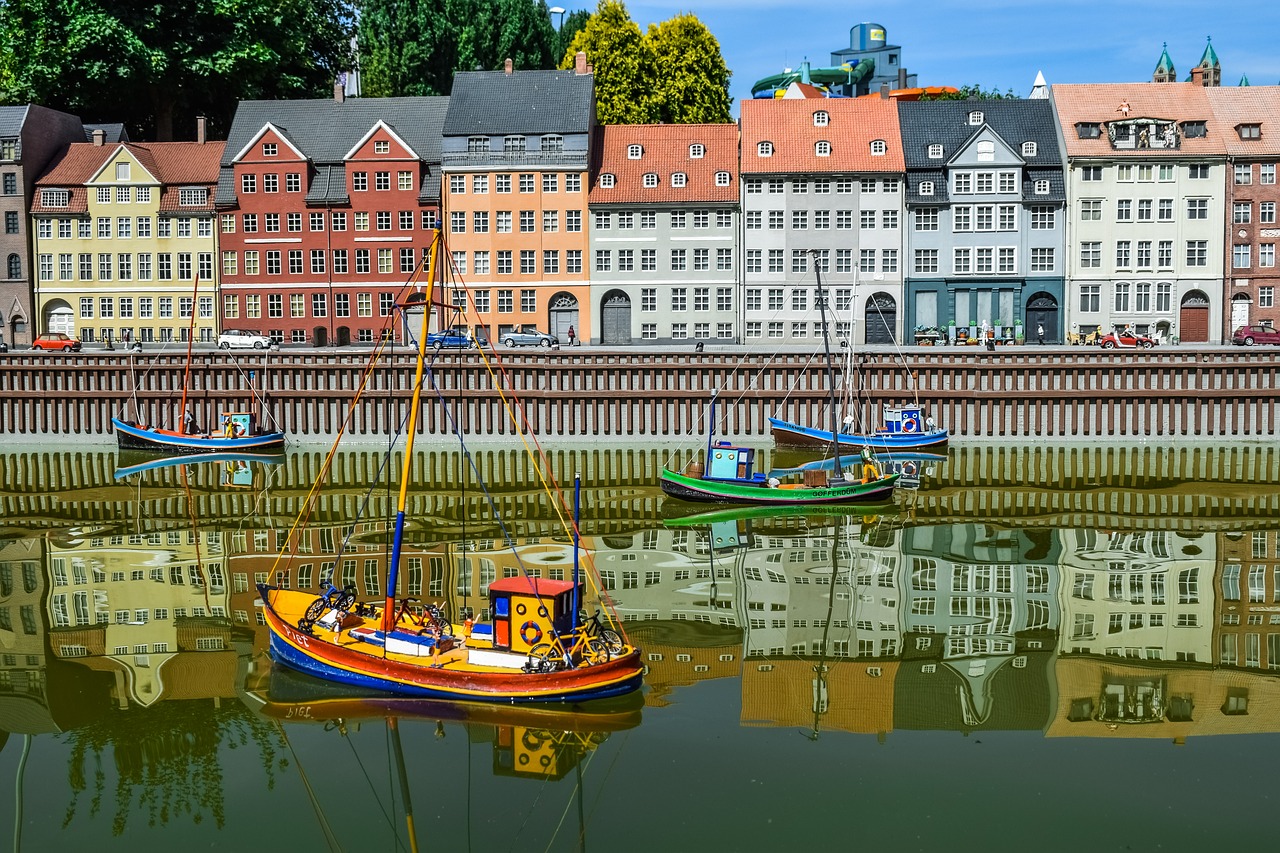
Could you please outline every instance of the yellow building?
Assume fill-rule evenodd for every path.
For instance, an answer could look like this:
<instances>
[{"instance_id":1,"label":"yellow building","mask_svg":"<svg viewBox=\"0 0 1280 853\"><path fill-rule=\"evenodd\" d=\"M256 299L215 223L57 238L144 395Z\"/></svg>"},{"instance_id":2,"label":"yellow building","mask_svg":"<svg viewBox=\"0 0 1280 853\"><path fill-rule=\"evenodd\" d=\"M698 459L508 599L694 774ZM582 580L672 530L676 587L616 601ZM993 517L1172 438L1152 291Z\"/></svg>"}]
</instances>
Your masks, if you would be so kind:
<instances>
[{"instance_id":1,"label":"yellow building","mask_svg":"<svg viewBox=\"0 0 1280 853\"><path fill-rule=\"evenodd\" d=\"M63 332L86 341L182 342L191 333L197 341L212 342L217 332L217 238L212 194L224 142L184 142L105 145L100 135L94 142L71 144L37 182L32 208L35 255L35 307L39 332Z\"/></svg>"}]
</instances>

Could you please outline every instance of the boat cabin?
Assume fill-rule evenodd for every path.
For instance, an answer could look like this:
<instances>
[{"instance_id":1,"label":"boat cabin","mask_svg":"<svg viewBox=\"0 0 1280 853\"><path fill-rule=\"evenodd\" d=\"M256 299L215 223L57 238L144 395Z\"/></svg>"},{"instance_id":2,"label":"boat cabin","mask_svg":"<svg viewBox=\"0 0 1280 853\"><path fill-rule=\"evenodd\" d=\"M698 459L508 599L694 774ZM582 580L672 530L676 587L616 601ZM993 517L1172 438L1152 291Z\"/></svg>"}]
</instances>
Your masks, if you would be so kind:
<instances>
[{"instance_id":1,"label":"boat cabin","mask_svg":"<svg viewBox=\"0 0 1280 853\"><path fill-rule=\"evenodd\" d=\"M493 648L526 654L537 644L551 641L553 630L563 636L573 629L574 584L569 581L520 576L494 580L489 586Z\"/></svg>"},{"instance_id":2,"label":"boat cabin","mask_svg":"<svg viewBox=\"0 0 1280 853\"><path fill-rule=\"evenodd\" d=\"M895 434L902 433L909 433L920 434L927 430L927 422L919 405L909 405L898 407L884 407L884 424L882 432Z\"/></svg>"},{"instance_id":3,"label":"boat cabin","mask_svg":"<svg viewBox=\"0 0 1280 853\"><path fill-rule=\"evenodd\" d=\"M764 475L753 471L755 450L751 448L736 446L727 441L720 441L714 443L708 451L704 479L732 481L764 482Z\"/></svg>"},{"instance_id":4,"label":"boat cabin","mask_svg":"<svg viewBox=\"0 0 1280 853\"><path fill-rule=\"evenodd\" d=\"M236 438L254 435L256 430L255 418L251 412L223 412L219 421L219 436L227 438Z\"/></svg>"}]
</instances>

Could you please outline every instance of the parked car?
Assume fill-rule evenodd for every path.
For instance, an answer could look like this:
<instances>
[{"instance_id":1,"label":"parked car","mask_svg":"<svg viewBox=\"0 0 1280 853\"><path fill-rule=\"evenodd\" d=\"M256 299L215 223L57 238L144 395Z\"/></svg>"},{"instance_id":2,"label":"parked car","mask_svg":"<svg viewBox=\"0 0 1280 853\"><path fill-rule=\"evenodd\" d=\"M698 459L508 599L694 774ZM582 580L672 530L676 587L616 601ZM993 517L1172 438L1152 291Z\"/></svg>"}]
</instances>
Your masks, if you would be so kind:
<instances>
[{"instance_id":1,"label":"parked car","mask_svg":"<svg viewBox=\"0 0 1280 853\"><path fill-rule=\"evenodd\" d=\"M1157 345L1156 339L1146 336L1127 329L1122 331L1114 331L1103 336L1100 341L1100 346L1104 349L1129 348L1140 348L1149 349Z\"/></svg>"},{"instance_id":2,"label":"parked car","mask_svg":"<svg viewBox=\"0 0 1280 853\"><path fill-rule=\"evenodd\" d=\"M559 344L558 338L546 333L542 332L532 325L517 326L510 331L503 334L502 339L503 344L508 347L522 346L526 345L548 347Z\"/></svg>"},{"instance_id":3,"label":"parked car","mask_svg":"<svg viewBox=\"0 0 1280 853\"><path fill-rule=\"evenodd\" d=\"M454 328L442 331L429 333L427 339L427 346L436 350L446 348L471 349L475 344L467 330Z\"/></svg>"},{"instance_id":4,"label":"parked car","mask_svg":"<svg viewBox=\"0 0 1280 853\"><path fill-rule=\"evenodd\" d=\"M225 331L218 336L217 346L222 349L241 348L266 349L273 346L273 341L267 336L252 332L232 329Z\"/></svg>"},{"instance_id":5,"label":"parked car","mask_svg":"<svg viewBox=\"0 0 1280 853\"><path fill-rule=\"evenodd\" d=\"M33 350L75 352L81 351L82 347L81 341L64 333L47 333L39 336L35 339L32 345Z\"/></svg>"},{"instance_id":6,"label":"parked car","mask_svg":"<svg viewBox=\"0 0 1280 853\"><path fill-rule=\"evenodd\" d=\"M1257 344L1265 344L1280 345L1280 331L1270 326L1258 325L1249 325L1236 328L1232 338L1232 343L1237 345L1250 346Z\"/></svg>"}]
</instances>

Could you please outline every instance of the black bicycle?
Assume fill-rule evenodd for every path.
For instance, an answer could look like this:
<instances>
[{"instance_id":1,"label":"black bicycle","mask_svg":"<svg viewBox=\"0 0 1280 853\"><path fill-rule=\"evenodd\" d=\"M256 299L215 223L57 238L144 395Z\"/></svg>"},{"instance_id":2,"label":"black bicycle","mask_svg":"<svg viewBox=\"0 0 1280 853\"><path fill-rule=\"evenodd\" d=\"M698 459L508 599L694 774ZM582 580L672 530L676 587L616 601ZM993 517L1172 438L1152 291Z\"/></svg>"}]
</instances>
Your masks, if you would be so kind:
<instances>
[{"instance_id":1,"label":"black bicycle","mask_svg":"<svg viewBox=\"0 0 1280 853\"><path fill-rule=\"evenodd\" d=\"M621 637L616 631L604 626L601 620L601 611L597 610L593 616L587 619L584 612L580 614L580 623L588 636L602 641L611 656L621 653L626 646Z\"/></svg>"}]
</instances>

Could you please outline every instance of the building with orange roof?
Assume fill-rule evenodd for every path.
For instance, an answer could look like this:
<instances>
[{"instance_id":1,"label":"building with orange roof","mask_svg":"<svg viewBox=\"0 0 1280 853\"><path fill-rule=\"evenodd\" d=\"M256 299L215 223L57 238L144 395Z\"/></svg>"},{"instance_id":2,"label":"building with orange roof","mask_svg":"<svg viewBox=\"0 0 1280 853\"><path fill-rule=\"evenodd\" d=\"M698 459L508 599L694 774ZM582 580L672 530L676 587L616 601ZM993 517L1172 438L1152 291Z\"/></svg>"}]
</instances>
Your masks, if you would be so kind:
<instances>
[{"instance_id":1,"label":"building with orange roof","mask_svg":"<svg viewBox=\"0 0 1280 853\"><path fill-rule=\"evenodd\" d=\"M590 236L592 325L599 333L592 339L606 345L712 339L731 341L737 340L738 226L738 128L733 124L613 125L597 130L589 204L593 222Z\"/></svg>"},{"instance_id":2,"label":"building with orange roof","mask_svg":"<svg viewBox=\"0 0 1280 853\"><path fill-rule=\"evenodd\" d=\"M92 142L70 144L39 180L31 210L36 264L35 304L41 330L78 335L82 340L160 342L187 340L189 334L201 342L212 342L218 327L215 300L218 286L213 198L224 143L206 141L202 124L196 142L108 144L100 131Z\"/></svg>"},{"instance_id":3,"label":"building with orange roof","mask_svg":"<svg viewBox=\"0 0 1280 853\"><path fill-rule=\"evenodd\" d=\"M749 342L763 337L780 344L813 344L822 334L816 290L815 268L823 274L823 285L833 291L829 328L838 336L851 337L856 319L858 342L887 343L899 338L902 295L903 158L896 102L884 99L756 99L741 103L741 151L744 272L743 337ZM862 285L855 308L855 285Z\"/></svg>"},{"instance_id":4,"label":"building with orange roof","mask_svg":"<svg viewBox=\"0 0 1280 853\"><path fill-rule=\"evenodd\" d=\"M1276 325L1280 320L1276 294L1280 279L1276 264L1276 246L1280 239L1280 226L1277 222L1277 206L1280 202L1280 185L1277 181L1277 164L1280 160L1280 86L1214 88L1204 90L1221 131L1220 142L1225 146L1228 168L1226 178L1224 212L1229 214L1225 227L1224 263L1227 267L1223 299L1226 324L1221 330L1225 341L1231 337L1235 329L1248 325Z\"/></svg>"},{"instance_id":5,"label":"building with orange roof","mask_svg":"<svg viewBox=\"0 0 1280 853\"><path fill-rule=\"evenodd\" d=\"M1217 549L1220 557L1215 584L1215 611L1212 626L1216 656L1212 661L1222 666L1275 671L1280 670L1280 531L1271 529L1221 534L1217 536Z\"/></svg>"},{"instance_id":6,"label":"building with orange roof","mask_svg":"<svg viewBox=\"0 0 1280 853\"><path fill-rule=\"evenodd\" d=\"M1072 328L1082 332L1128 326L1166 341L1217 342L1223 340L1224 190L1227 179L1226 138L1235 131L1218 121L1207 88L1199 83L1168 83L1055 84L1051 89L1067 156L1070 255L1068 261L1068 317Z\"/></svg>"}]
</instances>

